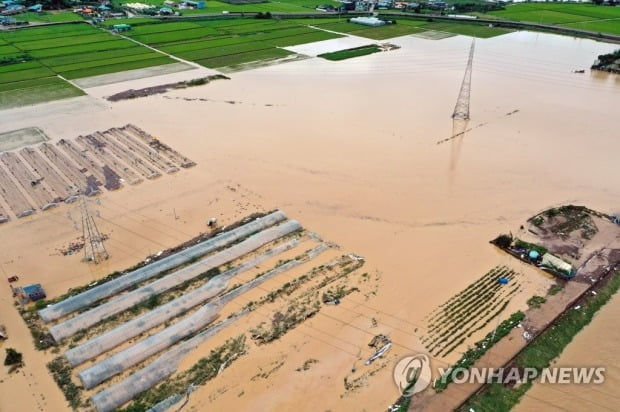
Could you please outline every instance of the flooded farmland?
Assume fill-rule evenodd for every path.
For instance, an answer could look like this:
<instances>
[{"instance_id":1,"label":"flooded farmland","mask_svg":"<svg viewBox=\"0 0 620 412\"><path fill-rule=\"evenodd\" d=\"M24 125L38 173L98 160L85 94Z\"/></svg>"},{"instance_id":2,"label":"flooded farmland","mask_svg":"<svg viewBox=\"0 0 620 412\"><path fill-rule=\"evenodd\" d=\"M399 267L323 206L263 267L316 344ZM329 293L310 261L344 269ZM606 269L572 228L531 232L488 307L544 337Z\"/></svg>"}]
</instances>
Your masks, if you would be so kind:
<instances>
[{"instance_id":1,"label":"flooded farmland","mask_svg":"<svg viewBox=\"0 0 620 412\"><path fill-rule=\"evenodd\" d=\"M620 77L587 70L597 55L615 49L614 45L545 34L518 32L476 42L471 81L470 120L455 138L453 114L472 40L461 36L432 41L408 36L389 40L402 48L340 62L309 59L231 74L229 81L114 104L87 96L36 107L1 111L0 132L37 126L53 141L135 123L197 163L195 168L100 196L95 205L111 258L98 267L81 264L80 256L58 257L56 250L80 236L74 225L80 214L70 206L52 209L0 226L0 260L6 273L19 273L25 282L40 281L52 297L72 287L88 283L206 230L206 220L215 215L225 225L257 210L283 209L307 228L363 256L379 287L369 296L353 295L303 323L280 340L258 347L190 396L189 410L232 408L282 410L298 409L383 410L399 396L392 379L392 367L403 356L426 351L421 342L426 315L497 265L505 265L518 273L523 292L514 297L501 317L526 307L525 301L534 294L543 294L554 279L501 253L487 243L499 233L518 227L526 218L549 207L566 203L583 204L603 212L618 212L620 195L617 160ZM0 400L0 410L31 409L35 399L46 411L67 408L50 378L42 377L29 397ZM342 383L363 373L369 339L380 333L389 335L395 345L385 358L385 366L350 391ZM23 350L27 361L26 375L5 380L7 391L24 387L31 366L43 365L38 352ZM193 352L183 363L186 369L226 338L222 336ZM31 347L22 319L5 321ZM7 290L1 302L3 312L13 310ZM435 361L438 367L456 360L456 353ZM307 370L295 370L311 358L319 361ZM37 391L56 394L41 401ZM227 336L248 326L240 322ZM604 310L618 312L615 300ZM617 397L620 393L610 385L608 391ZM322 394L307 403L308 394ZM582 339L594 332L584 329ZM587 345L581 349L586 360Z\"/></svg>"}]
</instances>

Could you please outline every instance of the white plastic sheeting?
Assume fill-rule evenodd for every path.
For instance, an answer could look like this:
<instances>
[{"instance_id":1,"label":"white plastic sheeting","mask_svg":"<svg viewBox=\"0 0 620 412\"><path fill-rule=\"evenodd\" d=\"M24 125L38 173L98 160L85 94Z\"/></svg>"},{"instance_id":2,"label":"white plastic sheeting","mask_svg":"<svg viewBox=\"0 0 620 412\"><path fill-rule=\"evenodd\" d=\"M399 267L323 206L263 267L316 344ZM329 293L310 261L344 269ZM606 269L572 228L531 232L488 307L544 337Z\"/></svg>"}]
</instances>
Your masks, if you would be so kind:
<instances>
[{"instance_id":1,"label":"white plastic sheeting","mask_svg":"<svg viewBox=\"0 0 620 412\"><path fill-rule=\"evenodd\" d=\"M68 350L65 354L72 366L76 366L99 355L148 330L184 313L194 307L204 302L222 290L221 287L222 281L226 282L230 279L258 265L268 259L295 247L300 243L299 239L292 239L277 246L256 257L245 262L215 277L205 284L194 290L152 310L74 348Z\"/></svg>"},{"instance_id":2,"label":"white plastic sheeting","mask_svg":"<svg viewBox=\"0 0 620 412\"><path fill-rule=\"evenodd\" d=\"M139 394L151 388L170 376L177 370L179 364L183 358L221 330L233 323L249 311L243 311L238 314L204 331L189 339L174 346L163 353L159 357L149 364L128 377L91 397L92 401L98 412L109 412L114 410L132 399ZM213 304L218 306L224 304L240 294L255 287L264 282L313 258L329 248L327 244L321 244L307 253L307 257L290 261L276 268L217 299Z\"/></svg>"},{"instance_id":3,"label":"white plastic sheeting","mask_svg":"<svg viewBox=\"0 0 620 412\"><path fill-rule=\"evenodd\" d=\"M97 286L43 309L39 311L40 317L46 322L53 321L90 305L96 302L125 290L134 285L156 276L165 271L184 264L193 259L198 258L227 245L280 222L286 219L286 215L282 211L277 211L268 215L221 234L191 247L128 273L113 280Z\"/></svg>"},{"instance_id":4,"label":"white plastic sheeting","mask_svg":"<svg viewBox=\"0 0 620 412\"><path fill-rule=\"evenodd\" d=\"M253 251L270 242L301 229L301 225L296 221L291 220L277 226L263 230L228 248L209 256L198 262L192 264L132 291L118 296L94 308L80 314L57 325L51 326L49 330L55 340L59 341L74 334L80 330L85 329L101 321L147 300L153 296L160 294L193 279L210 270L232 261L248 253ZM222 291L214 284L211 297Z\"/></svg>"}]
</instances>

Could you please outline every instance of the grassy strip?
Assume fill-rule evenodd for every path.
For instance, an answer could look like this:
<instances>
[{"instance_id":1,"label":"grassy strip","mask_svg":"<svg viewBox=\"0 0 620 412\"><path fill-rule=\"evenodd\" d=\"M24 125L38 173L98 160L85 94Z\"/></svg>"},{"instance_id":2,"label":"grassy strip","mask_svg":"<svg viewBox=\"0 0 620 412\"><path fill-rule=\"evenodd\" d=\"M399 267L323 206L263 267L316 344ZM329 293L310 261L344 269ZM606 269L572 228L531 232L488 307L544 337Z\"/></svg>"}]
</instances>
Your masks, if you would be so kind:
<instances>
[{"instance_id":1,"label":"grassy strip","mask_svg":"<svg viewBox=\"0 0 620 412\"><path fill-rule=\"evenodd\" d=\"M432 23L420 27L426 30L432 30L457 34L480 38L489 38L506 34L511 32L513 30L495 27L489 27L485 25L475 24L440 23Z\"/></svg>"},{"instance_id":2,"label":"grassy strip","mask_svg":"<svg viewBox=\"0 0 620 412\"><path fill-rule=\"evenodd\" d=\"M41 67L41 64L35 61L30 61L28 62L21 62L13 64L4 65L0 65L0 73L5 73L23 70L28 69L32 69Z\"/></svg>"},{"instance_id":3,"label":"grassy strip","mask_svg":"<svg viewBox=\"0 0 620 412\"><path fill-rule=\"evenodd\" d=\"M172 31L179 31L183 30L190 29L200 28L201 26L197 24L188 22L169 22L171 23L157 24L151 24L138 26L132 29L129 33L131 36L138 35L143 35L150 34L167 32Z\"/></svg>"},{"instance_id":4,"label":"grassy strip","mask_svg":"<svg viewBox=\"0 0 620 412\"><path fill-rule=\"evenodd\" d=\"M81 402L81 396L82 388L76 385L71 379L72 369L68 361L64 356L60 356L47 364L47 367L59 387L65 396L66 399L74 410L80 406Z\"/></svg>"},{"instance_id":5,"label":"grassy strip","mask_svg":"<svg viewBox=\"0 0 620 412\"><path fill-rule=\"evenodd\" d=\"M201 60L196 62L208 68L214 68L230 66L257 61L273 59L285 57L294 54L286 50L274 48L261 50L224 56Z\"/></svg>"},{"instance_id":6,"label":"grassy strip","mask_svg":"<svg viewBox=\"0 0 620 412\"><path fill-rule=\"evenodd\" d=\"M20 21L53 23L82 21L83 19L81 16L71 11L63 11L61 12L52 13L50 12L28 12L20 14L14 17L16 20Z\"/></svg>"},{"instance_id":7,"label":"grassy strip","mask_svg":"<svg viewBox=\"0 0 620 412\"><path fill-rule=\"evenodd\" d=\"M101 51L106 51L135 47L137 45L130 41L122 39L114 39L111 37L112 40L105 41L92 44L76 45L36 50L29 52L30 55L35 58L41 58L77 55L83 53L95 53Z\"/></svg>"},{"instance_id":8,"label":"grassy strip","mask_svg":"<svg viewBox=\"0 0 620 412\"><path fill-rule=\"evenodd\" d=\"M74 36L66 36L52 39L23 42L18 42L14 43L17 48L28 51L31 50L47 49L57 47L71 46L87 44L88 45L102 41L108 41L113 38L109 34L102 32L98 33Z\"/></svg>"},{"instance_id":9,"label":"grassy strip","mask_svg":"<svg viewBox=\"0 0 620 412\"><path fill-rule=\"evenodd\" d=\"M359 36L377 40L381 40L422 32L425 26L416 26L405 24L393 24L391 25L386 25L377 27L367 28L361 30L357 30L352 33L356 36Z\"/></svg>"},{"instance_id":10,"label":"grassy strip","mask_svg":"<svg viewBox=\"0 0 620 412\"><path fill-rule=\"evenodd\" d=\"M620 35L620 19L618 20L599 21L589 22L580 22L568 24L564 24L566 27L603 33L608 33Z\"/></svg>"},{"instance_id":11,"label":"grassy strip","mask_svg":"<svg viewBox=\"0 0 620 412\"><path fill-rule=\"evenodd\" d=\"M17 107L73 97L84 95L83 91L57 77L39 79L47 81L52 80L47 84L39 85L0 92L0 108L4 109L13 107Z\"/></svg>"},{"instance_id":12,"label":"grassy strip","mask_svg":"<svg viewBox=\"0 0 620 412\"><path fill-rule=\"evenodd\" d=\"M167 57L158 57L149 59L123 63L121 64L114 64L69 71L59 73L67 79L74 79L99 75L120 72L167 64L174 63L177 61Z\"/></svg>"},{"instance_id":13,"label":"grassy strip","mask_svg":"<svg viewBox=\"0 0 620 412\"><path fill-rule=\"evenodd\" d=\"M29 69L11 72L6 73L2 73L2 76L0 76L0 84L9 83L19 81L28 80L52 76L54 73L48 69L44 67L39 67L37 68Z\"/></svg>"},{"instance_id":14,"label":"grassy strip","mask_svg":"<svg viewBox=\"0 0 620 412\"><path fill-rule=\"evenodd\" d=\"M349 33L361 30L367 29L369 26L363 26L358 24L350 23L344 21L339 22L329 22L327 23L321 22L315 25L321 29L336 31L336 32Z\"/></svg>"},{"instance_id":15,"label":"grassy strip","mask_svg":"<svg viewBox=\"0 0 620 412\"><path fill-rule=\"evenodd\" d=\"M3 45L1 46L0 47L0 55L9 54L19 53L21 51L15 47L11 45Z\"/></svg>"},{"instance_id":16,"label":"grassy strip","mask_svg":"<svg viewBox=\"0 0 620 412\"><path fill-rule=\"evenodd\" d=\"M204 27L198 27L200 28L189 29L178 31L159 33L132 36L134 39L143 43L152 44L168 43L174 41L190 39L197 39L217 35L217 31L213 29Z\"/></svg>"},{"instance_id":17,"label":"grassy strip","mask_svg":"<svg viewBox=\"0 0 620 412\"><path fill-rule=\"evenodd\" d=\"M269 43L279 47L285 47L313 42L338 38L343 36L333 33L319 31L315 31L315 32L280 38L268 41Z\"/></svg>"},{"instance_id":18,"label":"grassy strip","mask_svg":"<svg viewBox=\"0 0 620 412\"><path fill-rule=\"evenodd\" d=\"M141 54L135 54L113 58L106 58L99 60L90 61L77 63L51 67L52 70L58 73L63 73L76 70L111 65L121 65L125 63L150 59L164 57L161 53L154 52L144 48L140 48Z\"/></svg>"},{"instance_id":19,"label":"grassy strip","mask_svg":"<svg viewBox=\"0 0 620 412\"><path fill-rule=\"evenodd\" d=\"M152 18L128 18L124 19L113 19L107 20L101 23L101 26L108 28L118 24L129 24L133 27L150 24L156 24L160 22L160 20Z\"/></svg>"},{"instance_id":20,"label":"grassy strip","mask_svg":"<svg viewBox=\"0 0 620 412\"><path fill-rule=\"evenodd\" d=\"M579 331L589 324L594 316L603 305L607 303L620 287L620 271L616 271L606 285L602 286L595 295L588 296L582 304L580 310L569 310L560 317L553 327L549 328L531 342L516 359L516 363L521 367L528 368L536 368L539 372L550 365L552 360L558 357ZM533 382L527 382L515 388L511 388L498 384L489 385L483 392L472 397L467 402L460 410L467 411L471 408L478 410L509 411L517 404L522 396L531 386Z\"/></svg>"},{"instance_id":21,"label":"grassy strip","mask_svg":"<svg viewBox=\"0 0 620 412\"><path fill-rule=\"evenodd\" d=\"M99 31L87 24L68 24L64 25L57 25L45 27L23 28L11 30L1 33L0 37L6 41L15 42L21 42L33 40L45 39L61 37L72 34L83 32L97 33Z\"/></svg>"},{"instance_id":22,"label":"grassy strip","mask_svg":"<svg viewBox=\"0 0 620 412\"><path fill-rule=\"evenodd\" d=\"M64 56L60 56L40 59L41 63L47 66L57 66L98 60L110 59L119 57L146 53L146 51L142 46L134 45L133 47L93 52Z\"/></svg>"},{"instance_id":23,"label":"grassy strip","mask_svg":"<svg viewBox=\"0 0 620 412\"><path fill-rule=\"evenodd\" d=\"M232 45L216 47L182 53L178 53L177 55L182 58L195 61L198 60L207 59L222 56L233 55L252 51L261 50L272 48L273 47L264 42L251 42L247 43L237 44Z\"/></svg>"},{"instance_id":24,"label":"grassy strip","mask_svg":"<svg viewBox=\"0 0 620 412\"><path fill-rule=\"evenodd\" d=\"M474 364L476 360L480 359L491 347L509 333L517 324L523 320L525 316L523 312L519 311L510 316L508 319L500 323L494 332L490 332L480 341L476 343L474 348L468 349L458 361L453 365L451 369L442 376L435 380L434 387L436 392L441 392L452 382L454 375L453 370L467 369Z\"/></svg>"},{"instance_id":25,"label":"grassy strip","mask_svg":"<svg viewBox=\"0 0 620 412\"><path fill-rule=\"evenodd\" d=\"M364 46L335 52L321 54L317 56L328 60L337 61L343 60L356 57L361 56L372 54L382 50L376 45L368 45Z\"/></svg>"},{"instance_id":26,"label":"grassy strip","mask_svg":"<svg viewBox=\"0 0 620 412\"><path fill-rule=\"evenodd\" d=\"M46 85L59 83L57 82L64 82L56 76L50 76L52 77L47 77L29 80L18 81L10 83L0 84L0 93L8 91L31 88Z\"/></svg>"}]
</instances>

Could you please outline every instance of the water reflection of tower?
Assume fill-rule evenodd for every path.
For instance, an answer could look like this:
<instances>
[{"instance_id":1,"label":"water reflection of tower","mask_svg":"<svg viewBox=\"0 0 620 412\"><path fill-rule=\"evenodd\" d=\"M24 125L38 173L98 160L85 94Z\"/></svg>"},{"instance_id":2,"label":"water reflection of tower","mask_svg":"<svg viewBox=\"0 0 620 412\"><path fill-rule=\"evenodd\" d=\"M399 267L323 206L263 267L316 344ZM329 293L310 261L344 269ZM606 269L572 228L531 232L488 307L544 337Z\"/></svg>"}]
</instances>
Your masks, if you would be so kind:
<instances>
[{"instance_id":1,"label":"water reflection of tower","mask_svg":"<svg viewBox=\"0 0 620 412\"><path fill-rule=\"evenodd\" d=\"M467 65L463 78L458 98L452 115L453 121L453 127L451 149L450 170L453 171L456 167L460 154L462 142L470 117L470 101L471 81L472 69L475 45L475 39L473 39L470 49Z\"/></svg>"},{"instance_id":2,"label":"water reflection of tower","mask_svg":"<svg viewBox=\"0 0 620 412\"><path fill-rule=\"evenodd\" d=\"M107 260L109 256L104 244L104 238L101 234L92 215L90 213L85 195L81 194L81 202L82 224L84 245L85 261L97 264L103 260Z\"/></svg>"}]
</instances>

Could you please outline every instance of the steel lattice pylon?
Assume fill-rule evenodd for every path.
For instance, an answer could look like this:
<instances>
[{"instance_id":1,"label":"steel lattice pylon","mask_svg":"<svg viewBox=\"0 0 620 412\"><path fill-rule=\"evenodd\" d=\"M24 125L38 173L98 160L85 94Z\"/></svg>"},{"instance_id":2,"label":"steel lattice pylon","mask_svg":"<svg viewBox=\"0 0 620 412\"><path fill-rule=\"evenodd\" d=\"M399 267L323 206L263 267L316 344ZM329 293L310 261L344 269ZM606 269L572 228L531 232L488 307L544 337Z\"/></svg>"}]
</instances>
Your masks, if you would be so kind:
<instances>
[{"instance_id":1,"label":"steel lattice pylon","mask_svg":"<svg viewBox=\"0 0 620 412\"><path fill-rule=\"evenodd\" d=\"M453 119L462 120L469 120L470 116L469 110L470 102L471 77L475 43L475 38L471 44L468 62L462 82L459 94L452 117Z\"/></svg>"}]
</instances>

